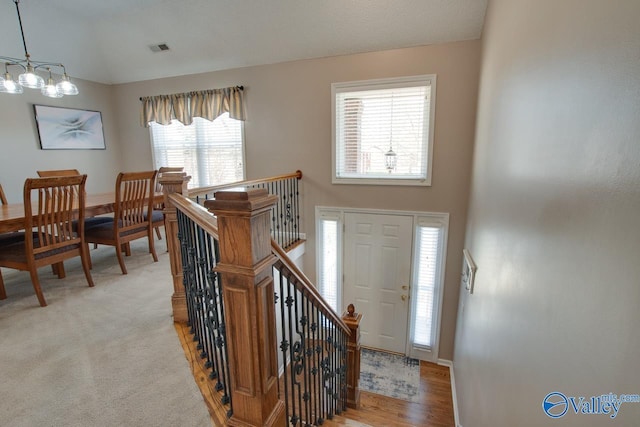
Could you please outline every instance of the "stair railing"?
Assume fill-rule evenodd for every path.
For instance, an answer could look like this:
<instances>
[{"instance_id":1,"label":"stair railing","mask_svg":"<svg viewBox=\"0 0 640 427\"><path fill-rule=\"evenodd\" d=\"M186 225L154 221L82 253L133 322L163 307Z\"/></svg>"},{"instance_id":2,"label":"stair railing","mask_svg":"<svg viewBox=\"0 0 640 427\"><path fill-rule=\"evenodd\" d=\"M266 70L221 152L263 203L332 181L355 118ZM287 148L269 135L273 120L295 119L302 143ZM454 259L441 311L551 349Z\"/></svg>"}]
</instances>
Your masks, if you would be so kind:
<instances>
[{"instance_id":1,"label":"stair railing","mask_svg":"<svg viewBox=\"0 0 640 427\"><path fill-rule=\"evenodd\" d=\"M278 259L274 266L274 277L276 281L278 338L280 352L279 365L282 378L281 385L281 395L285 400L287 422L293 426L315 426L322 425L324 421L342 413L347 408L347 356L348 344L351 331L345 323L329 306L311 282L288 257L285 252L276 242L272 240L272 250Z\"/></svg>"},{"instance_id":2,"label":"stair railing","mask_svg":"<svg viewBox=\"0 0 640 427\"><path fill-rule=\"evenodd\" d=\"M161 176L165 197L165 222L174 286L173 305L175 322L189 322L203 360L227 409L228 425L259 426L318 425L349 407L357 407L357 379L359 372L358 317L351 314L342 319L332 310L312 284L287 256L285 251L270 237L271 210L277 199L265 189L218 192L204 203L208 211L184 196L189 178L179 173L168 173Z\"/></svg>"},{"instance_id":3,"label":"stair railing","mask_svg":"<svg viewBox=\"0 0 640 427\"><path fill-rule=\"evenodd\" d=\"M302 178L302 172L298 170L297 172L260 179L240 181L222 185L202 187L189 189L188 197L200 204L204 205L205 201L213 199L215 192L225 190L241 188L247 190L265 188L270 194L279 196L277 203L271 209L271 222L270 229L272 237L284 248L290 248L302 239L300 225L301 212L300 207L300 187L299 182Z\"/></svg>"}]
</instances>

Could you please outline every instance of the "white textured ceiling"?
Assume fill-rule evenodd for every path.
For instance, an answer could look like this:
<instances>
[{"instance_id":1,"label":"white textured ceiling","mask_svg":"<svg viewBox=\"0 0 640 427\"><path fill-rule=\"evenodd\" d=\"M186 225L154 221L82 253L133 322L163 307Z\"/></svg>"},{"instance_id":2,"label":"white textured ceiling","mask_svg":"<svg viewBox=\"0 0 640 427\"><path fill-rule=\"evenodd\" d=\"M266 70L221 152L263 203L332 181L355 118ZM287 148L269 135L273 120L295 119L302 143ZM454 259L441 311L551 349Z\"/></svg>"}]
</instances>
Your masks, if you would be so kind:
<instances>
[{"instance_id":1,"label":"white textured ceiling","mask_svg":"<svg viewBox=\"0 0 640 427\"><path fill-rule=\"evenodd\" d=\"M20 0L20 7L27 45L34 60L63 62L71 76L104 83L121 83L262 64L480 38L488 0ZM0 56L23 57L22 44L13 0L0 0ZM172 50L154 54L147 46L166 42Z\"/></svg>"}]
</instances>

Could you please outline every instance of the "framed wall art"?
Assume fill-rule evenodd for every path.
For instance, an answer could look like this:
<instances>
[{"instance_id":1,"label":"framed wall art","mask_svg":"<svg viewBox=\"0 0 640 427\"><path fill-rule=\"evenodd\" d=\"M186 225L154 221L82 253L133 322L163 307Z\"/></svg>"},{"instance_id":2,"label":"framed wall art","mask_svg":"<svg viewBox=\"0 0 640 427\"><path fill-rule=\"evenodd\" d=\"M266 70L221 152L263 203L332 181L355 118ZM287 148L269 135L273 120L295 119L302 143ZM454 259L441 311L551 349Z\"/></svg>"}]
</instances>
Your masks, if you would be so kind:
<instances>
[{"instance_id":1,"label":"framed wall art","mask_svg":"<svg viewBox=\"0 0 640 427\"><path fill-rule=\"evenodd\" d=\"M34 109L41 149L46 150L58 150L105 149L105 143L101 112L86 110L38 105L34 105Z\"/></svg>"},{"instance_id":2,"label":"framed wall art","mask_svg":"<svg viewBox=\"0 0 640 427\"><path fill-rule=\"evenodd\" d=\"M475 274L477 270L477 267L467 249L463 249L463 260L462 273L461 278L462 284L467 291L471 294L473 293Z\"/></svg>"}]
</instances>

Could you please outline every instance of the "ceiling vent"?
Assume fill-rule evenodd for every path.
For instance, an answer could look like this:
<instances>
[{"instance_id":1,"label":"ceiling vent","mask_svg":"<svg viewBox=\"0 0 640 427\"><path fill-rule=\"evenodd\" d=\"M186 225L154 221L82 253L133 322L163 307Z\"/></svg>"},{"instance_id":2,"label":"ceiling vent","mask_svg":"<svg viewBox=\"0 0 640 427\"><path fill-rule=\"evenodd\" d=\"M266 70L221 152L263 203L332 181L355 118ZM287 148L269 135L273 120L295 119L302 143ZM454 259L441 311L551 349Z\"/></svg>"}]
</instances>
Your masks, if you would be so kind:
<instances>
[{"instance_id":1,"label":"ceiling vent","mask_svg":"<svg viewBox=\"0 0 640 427\"><path fill-rule=\"evenodd\" d=\"M169 46L165 43L160 43L162 44L153 45L149 46L150 50L153 52L158 52L167 51L169 50Z\"/></svg>"}]
</instances>

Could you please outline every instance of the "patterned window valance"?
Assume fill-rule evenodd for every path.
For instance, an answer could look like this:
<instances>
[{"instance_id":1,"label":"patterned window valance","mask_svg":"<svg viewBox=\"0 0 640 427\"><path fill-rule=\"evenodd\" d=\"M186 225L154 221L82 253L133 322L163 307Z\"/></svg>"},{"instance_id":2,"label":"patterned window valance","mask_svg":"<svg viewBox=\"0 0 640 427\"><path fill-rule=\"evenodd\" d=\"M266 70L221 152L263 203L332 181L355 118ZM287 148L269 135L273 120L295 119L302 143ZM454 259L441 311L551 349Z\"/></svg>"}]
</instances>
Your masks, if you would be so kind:
<instances>
[{"instance_id":1,"label":"patterned window valance","mask_svg":"<svg viewBox=\"0 0 640 427\"><path fill-rule=\"evenodd\" d=\"M245 117L244 99L242 86L174 94L145 97L139 98L142 103L140 119L142 126L148 127L150 122L166 125L170 124L172 119L176 119L185 125L190 125L193 121L193 117L200 117L212 121L223 113L228 112L231 118L244 121Z\"/></svg>"}]
</instances>

